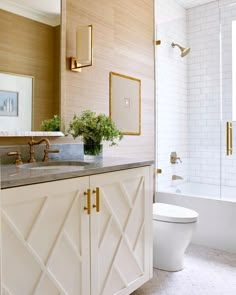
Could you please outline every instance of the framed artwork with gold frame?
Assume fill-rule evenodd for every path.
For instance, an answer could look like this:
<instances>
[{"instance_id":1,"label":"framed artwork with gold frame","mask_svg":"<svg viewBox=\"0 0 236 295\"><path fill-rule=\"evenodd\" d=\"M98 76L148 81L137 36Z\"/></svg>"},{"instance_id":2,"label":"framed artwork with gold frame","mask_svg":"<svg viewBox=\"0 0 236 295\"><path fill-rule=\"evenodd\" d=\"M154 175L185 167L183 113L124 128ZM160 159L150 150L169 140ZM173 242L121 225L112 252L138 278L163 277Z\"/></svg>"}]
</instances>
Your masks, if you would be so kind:
<instances>
[{"instance_id":1,"label":"framed artwork with gold frame","mask_svg":"<svg viewBox=\"0 0 236 295\"><path fill-rule=\"evenodd\" d=\"M141 135L141 80L136 78L113 72L110 72L110 92L109 109L109 113L111 120L115 123L117 128L122 131L124 135Z\"/></svg>"}]
</instances>

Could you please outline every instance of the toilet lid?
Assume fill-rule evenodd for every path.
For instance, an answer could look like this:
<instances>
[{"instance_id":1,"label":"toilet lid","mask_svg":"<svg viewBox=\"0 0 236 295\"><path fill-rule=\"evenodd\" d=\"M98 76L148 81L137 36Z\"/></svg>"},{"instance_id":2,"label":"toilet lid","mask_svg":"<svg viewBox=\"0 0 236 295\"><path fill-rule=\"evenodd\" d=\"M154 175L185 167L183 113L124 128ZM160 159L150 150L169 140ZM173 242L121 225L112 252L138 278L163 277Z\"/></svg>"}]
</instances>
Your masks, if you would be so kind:
<instances>
[{"instance_id":1,"label":"toilet lid","mask_svg":"<svg viewBox=\"0 0 236 295\"><path fill-rule=\"evenodd\" d=\"M178 206L168 204L160 203L156 203L154 204L153 205L153 219L156 220L169 222L178 223L189 223L196 222L198 218L198 213L193 210L186 208Z\"/></svg>"}]
</instances>

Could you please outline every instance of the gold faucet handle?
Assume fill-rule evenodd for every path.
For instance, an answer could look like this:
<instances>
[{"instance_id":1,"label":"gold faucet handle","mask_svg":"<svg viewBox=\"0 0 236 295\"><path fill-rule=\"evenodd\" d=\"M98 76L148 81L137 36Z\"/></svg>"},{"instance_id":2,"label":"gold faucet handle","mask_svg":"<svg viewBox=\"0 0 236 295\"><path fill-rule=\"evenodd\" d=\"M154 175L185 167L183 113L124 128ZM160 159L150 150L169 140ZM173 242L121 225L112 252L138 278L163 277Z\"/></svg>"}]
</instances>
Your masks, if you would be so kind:
<instances>
[{"instance_id":1,"label":"gold faucet handle","mask_svg":"<svg viewBox=\"0 0 236 295\"><path fill-rule=\"evenodd\" d=\"M182 163L182 161L180 157L177 157L176 160L179 160L180 163Z\"/></svg>"},{"instance_id":2,"label":"gold faucet handle","mask_svg":"<svg viewBox=\"0 0 236 295\"><path fill-rule=\"evenodd\" d=\"M12 152L8 152L7 155L10 156L16 156L16 160L15 164L18 165L24 164L23 163L23 162L21 158L21 154L20 151L16 151Z\"/></svg>"},{"instance_id":3,"label":"gold faucet handle","mask_svg":"<svg viewBox=\"0 0 236 295\"><path fill-rule=\"evenodd\" d=\"M178 164L178 160L181 164L182 162L182 161L180 157L178 157L176 152L171 152L170 157L170 163L173 164Z\"/></svg>"},{"instance_id":4,"label":"gold faucet handle","mask_svg":"<svg viewBox=\"0 0 236 295\"><path fill-rule=\"evenodd\" d=\"M44 155L43 162L45 162L49 161L49 159L48 154L51 153L58 153L61 151L58 149L45 149L44 151Z\"/></svg>"},{"instance_id":5,"label":"gold faucet handle","mask_svg":"<svg viewBox=\"0 0 236 295\"><path fill-rule=\"evenodd\" d=\"M44 150L47 151L49 153L58 153L61 151L58 149L48 149Z\"/></svg>"}]
</instances>

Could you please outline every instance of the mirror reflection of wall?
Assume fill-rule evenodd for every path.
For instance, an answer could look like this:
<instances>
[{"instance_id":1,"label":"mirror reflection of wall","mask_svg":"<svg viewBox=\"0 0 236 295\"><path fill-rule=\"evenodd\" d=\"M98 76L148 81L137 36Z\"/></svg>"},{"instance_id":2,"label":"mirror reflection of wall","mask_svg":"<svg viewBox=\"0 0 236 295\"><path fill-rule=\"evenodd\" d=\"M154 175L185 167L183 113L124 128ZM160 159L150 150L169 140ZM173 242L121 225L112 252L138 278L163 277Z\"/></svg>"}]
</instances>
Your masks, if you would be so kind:
<instances>
[{"instance_id":1,"label":"mirror reflection of wall","mask_svg":"<svg viewBox=\"0 0 236 295\"><path fill-rule=\"evenodd\" d=\"M24 76L28 76L33 77L32 110L32 130L36 131L40 130L41 122L46 119L52 118L55 114L59 114L60 108L60 27L60 0L44 0L40 1L20 0L11 1L5 0L0 0L0 73L9 73ZM8 84L7 89L0 89L0 91L18 91L14 86L11 90ZM19 110L24 102L19 98ZM0 131L9 127L0 125ZM32 131L30 130L18 130L16 125L16 131ZM3 88L0 81L1 88Z\"/></svg>"}]
</instances>

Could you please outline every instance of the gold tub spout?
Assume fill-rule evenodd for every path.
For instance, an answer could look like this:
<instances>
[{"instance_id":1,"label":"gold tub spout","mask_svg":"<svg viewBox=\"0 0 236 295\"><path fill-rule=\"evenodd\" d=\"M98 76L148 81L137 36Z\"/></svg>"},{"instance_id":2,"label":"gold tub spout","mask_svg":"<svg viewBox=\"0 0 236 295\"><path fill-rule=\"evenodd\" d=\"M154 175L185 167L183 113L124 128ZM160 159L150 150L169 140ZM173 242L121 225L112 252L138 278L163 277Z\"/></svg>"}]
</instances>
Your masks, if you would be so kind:
<instances>
[{"instance_id":1,"label":"gold tub spout","mask_svg":"<svg viewBox=\"0 0 236 295\"><path fill-rule=\"evenodd\" d=\"M176 175L172 175L172 180L183 180L183 177Z\"/></svg>"}]
</instances>

